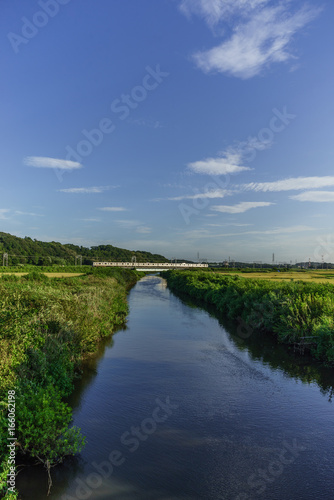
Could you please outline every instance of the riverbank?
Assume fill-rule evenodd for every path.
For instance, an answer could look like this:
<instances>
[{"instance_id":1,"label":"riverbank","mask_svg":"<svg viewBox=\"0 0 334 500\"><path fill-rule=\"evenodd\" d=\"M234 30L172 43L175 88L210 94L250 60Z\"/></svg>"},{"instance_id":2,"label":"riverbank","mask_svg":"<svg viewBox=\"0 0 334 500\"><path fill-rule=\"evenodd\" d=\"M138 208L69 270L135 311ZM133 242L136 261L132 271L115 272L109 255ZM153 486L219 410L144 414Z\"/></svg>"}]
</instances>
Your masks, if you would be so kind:
<instances>
[{"instance_id":1,"label":"riverbank","mask_svg":"<svg viewBox=\"0 0 334 500\"><path fill-rule=\"evenodd\" d=\"M238 322L238 332L241 338L246 338L256 331L262 331L274 335L279 342L300 347L302 350L307 349L314 358L329 366L334 366L334 286L330 284L282 282L273 282L257 279L250 280L237 275L230 276L207 272L168 271L162 274L171 290L214 306L220 313L225 314L227 318Z\"/></svg>"},{"instance_id":2,"label":"riverbank","mask_svg":"<svg viewBox=\"0 0 334 500\"><path fill-rule=\"evenodd\" d=\"M17 490L8 491L7 476L15 462L11 462L9 443L13 445L12 455L28 457L44 464L51 480L50 469L69 455L80 452L86 441L79 428L69 427L72 417L71 408L62 400L73 391L73 380L80 375L80 367L83 359L95 351L100 340L122 326L128 313L127 292L143 273L124 269L100 269L81 276L50 279L43 274L34 272L24 276L2 276L0 280L0 340L0 391L2 403L0 417L0 447L1 459L0 494L6 498L17 498Z\"/></svg>"}]
</instances>

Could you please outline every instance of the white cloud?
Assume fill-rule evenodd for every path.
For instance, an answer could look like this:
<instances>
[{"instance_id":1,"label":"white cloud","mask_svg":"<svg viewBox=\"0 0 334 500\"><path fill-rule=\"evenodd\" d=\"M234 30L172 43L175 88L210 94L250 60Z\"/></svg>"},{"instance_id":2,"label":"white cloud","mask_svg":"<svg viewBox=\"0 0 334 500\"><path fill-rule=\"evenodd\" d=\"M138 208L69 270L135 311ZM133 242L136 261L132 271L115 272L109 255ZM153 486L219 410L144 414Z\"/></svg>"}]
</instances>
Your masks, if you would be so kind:
<instances>
[{"instance_id":1,"label":"white cloud","mask_svg":"<svg viewBox=\"0 0 334 500\"><path fill-rule=\"evenodd\" d=\"M206 224L206 226L215 227L220 227L231 226L240 227L251 226L254 224L231 223L225 223L221 224Z\"/></svg>"},{"instance_id":2,"label":"white cloud","mask_svg":"<svg viewBox=\"0 0 334 500\"><path fill-rule=\"evenodd\" d=\"M212 29L217 25L221 26L223 21L232 31L232 35L220 44L208 50L195 53L193 57L198 67L205 72L216 71L245 79L249 78L261 73L262 69L272 63L282 62L296 58L291 52L289 47L296 33L315 18L320 13L320 8L313 8L305 6L295 11L290 10L292 4L289 0L278 2L276 6L271 6L271 0L181 0L180 10L189 17L192 13L201 17Z\"/></svg>"},{"instance_id":3,"label":"white cloud","mask_svg":"<svg viewBox=\"0 0 334 500\"><path fill-rule=\"evenodd\" d=\"M222 157L212 158L208 158L204 160L191 163L187 164L189 168L196 173L214 175L221 175L237 173L243 171L248 170L252 170L248 167L241 166L242 155L235 151L231 151L227 150Z\"/></svg>"},{"instance_id":4,"label":"white cloud","mask_svg":"<svg viewBox=\"0 0 334 500\"><path fill-rule=\"evenodd\" d=\"M317 11L304 8L295 13L289 13L282 4L277 7L265 8L258 12L247 22L236 27L234 33L230 39L211 49L194 54L194 59L200 69L205 72L216 71L245 79L253 77L261 72L264 67L274 62L283 62L295 57L288 50L288 46L296 32L303 27L315 17Z\"/></svg>"},{"instance_id":5,"label":"white cloud","mask_svg":"<svg viewBox=\"0 0 334 500\"><path fill-rule=\"evenodd\" d=\"M138 226L136 230L137 233L144 234L148 234L152 232L152 229L150 227L144 226Z\"/></svg>"},{"instance_id":6,"label":"white cloud","mask_svg":"<svg viewBox=\"0 0 334 500\"><path fill-rule=\"evenodd\" d=\"M116 220L115 222L121 227L130 229L135 227L136 226L140 226L141 224L141 222L137 220L127 220L121 219L123 220Z\"/></svg>"},{"instance_id":7,"label":"white cloud","mask_svg":"<svg viewBox=\"0 0 334 500\"><path fill-rule=\"evenodd\" d=\"M70 188L62 189L58 190L61 192L70 193L80 194L95 193L101 193L105 191L106 190L110 189L110 186L98 186L100 187L95 186L97 187L75 188Z\"/></svg>"},{"instance_id":8,"label":"white cloud","mask_svg":"<svg viewBox=\"0 0 334 500\"><path fill-rule=\"evenodd\" d=\"M213 236L208 232L210 231L203 229L197 229L193 230L187 231L183 233L183 238L189 239L206 238Z\"/></svg>"},{"instance_id":9,"label":"white cloud","mask_svg":"<svg viewBox=\"0 0 334 500\"><path fill-rule=\"evenodd\" d=\"M252 235L279 235L295 233L302 232L313 231L317 229L313 227L300 225L285 227L279 227L274 229L264 230L258 230L238 232L228 233L211 233L205 229L199 229L187 231L183 233L183 238L187 239L210 238L233 237L237 236Z\"/></svg>"},{"instance_id":10,"label":"white cloud","mask_svg":"<svg viewBox=\"0 0 334 500\"><path fill-rule=\"evenodd\" d=\"M307 191L298 195L290 196L291 199L299 201L321 202L334 202L334 191Z\"/></svg>"},{"instance_id":11,"label":"white cloud","mask_svg":"<svg viewBox=\"0 0 334 500\"><path fill-rule=\"evenodd\" d=\"M290 178L272 182L252 183L242 185L241 187L246 190L252 190L257 192L261 191L266 192L272 192L294 190L310 189L315 188L320 188L330 186L334 186L334 176L327 176L319 177L313 176L315 177L306 177Z\"/></svg>"},{"instance_id":12,"label":"white cloud","mask_svg":"<svg viewBox=\"0 0 334 500\"><path fill-rule=\"evenodd\" d=\"M115 221L120 227L126 229L134 231L137 233L142 234L148 234L152 232L152 230L149 226L144 226L142 222L138 220L120 219Z\"/></svg>"},{"instance_id":13,"label":"white cloud","mask_svg":"<svg viewBox=\"0 0 334 500\"><path fill-rule=\"evenodd\" d=\"M99 210L109 212L117 212L126 211L129 210L123 207L101 207L97 209Z\"/></svg>"},{"instance_id":14,"label":"white cloud","mask_svg":"<svg viewBox=\"0 0 334 500\"><path fill-rule=\"evenodd\" d=\"M25 158L24 159L24 165L31 166L39 168L54 168L64 170L70 170L82 168L82 163L66 160L46 157L42 157L30 156Z\"/></svg>"},{"instance_id":15,"label":"white cloud","mask_svg":"<svg viewBox=\"0 0 334 500\"><path fill-rule=\"evenodd\" d=\"M29 212L17 211L15 211L15 214L18 215L36 216L44 216L41 214L33 213Z\"/></svg>"},{"instance_id":16,"label":"white cloud","mask_svg":"<svg viewBox=\"0 0 334 500\"><path fill-rule=\"evenodd\" d=\"M7 219L6 214L11 210L7 209L0 209L0 219L3 220Z\"/></svg>"},{"instance_id":17,"label":"white cloud","mask_svg":"<svg viewBox=\"0 0 334 500\"><path fill-rule=\"evenodd\" d=\"M224 17L228 17L235 14L247 15L252 10L261 5L268 3L268 0L181 0L180 9L188 17L193 13L204 18L210 27L216 25Z\"/></svg>"},{"instance_id":18,"label":"white cloud","mask_svg":"<svg viewBox=\"0 0 334 500\"><path fill-rule=\"evenodd\" d=\"M222 198L229 195L233 194L233 192L228 190L222 189L217 189L215 190L207 191L202 193L198 193L193 195L182 195L180 196L167 198L168 200L177 201L183 200L186 199L207 199Z\"/></svg>"},{"instance_id":19,"label":"white cloud","mask_svg":"<svg viewBox=\"0 0 334 500\"><path fill-rule=\"evenodd\" d=\"M225 233L218 236L231 236L254 235L273 235L297 233L298 232L313 231L319 229L310 226L296 225L297 226L284 227L274 228L276 229L263 230L247 231L236 233Z\"/></svg>"},{"instance_id":20,"label":"white cloud","mask_svg":"<svg viewBox=\"0 0 334 500\"><path fill-rule=\"evenodd\" d=\"M248 234L284 234L300 232L308 231L312 231L316 229L316 228L309 226L299 225L295 225L297 226L292 226L283 228L281 227L273 229L261 231L250 231L246 233Z\"/></svg>"},{"instance_id":21,"label":"white cloud","mask_svg":"<svg viewBox=\"0 0 334 500\"><path fill-rule=\"evenodd\" d=\"M233 206L227 205L222 205L212 206L211 209L212 210L220 212L234 214L238 213L242 213L249 210L253 208L269 206L274 204L275 203L267 202L241 202Z\"/></svg>"}]
</instances>

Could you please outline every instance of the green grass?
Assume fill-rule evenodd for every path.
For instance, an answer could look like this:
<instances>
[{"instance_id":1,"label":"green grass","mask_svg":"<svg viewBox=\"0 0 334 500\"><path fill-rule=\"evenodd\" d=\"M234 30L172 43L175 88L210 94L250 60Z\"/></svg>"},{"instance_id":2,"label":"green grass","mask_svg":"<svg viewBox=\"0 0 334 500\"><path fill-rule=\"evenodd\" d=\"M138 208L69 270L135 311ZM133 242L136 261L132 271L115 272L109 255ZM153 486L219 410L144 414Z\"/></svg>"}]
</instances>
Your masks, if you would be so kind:
<instances>
[{"instance_id":1,"label":"green grass","mask_svg":"<svg viewBox=\"0 0 334 500\"><path fill-rule=\"evenodd\" d=\"M24 276L3 275L0 281L0 385L1 401L6 402L8 390L16 390L16 421L17 453L39 460L50 473L50 468L63 460L65 456L79 453L85 442L80 430L70 426L72 411L62 399L72 393L74 377L79 376L82 360L96 350L98 342L124 324L128 311L126 296L128 288L133 285L142 273L124 269L100 269L85 275L50 279L45 274L35 271ZM7 405L2 403L0 414L0 450L2 461L2 471L0 475L0 493L7 498L16 498L6 492L7 455Z\"/></svg>"},{"instance_id":2,"label":"green grass","mask_svg":"<svg viewBox=\"0 0 334 500\"><path fill-rule=\"evenodd\" d=\"M317 283L321 283L326 282L334 284L334 273L331 271L322 271L309 271L305 272L293 271L284 272L267 271L263 272L255 271L251 272L217 271L221 274L230 275L238 275L250 279L262 279L272 281L303 281Z\"/></svg>"}]
</instances>

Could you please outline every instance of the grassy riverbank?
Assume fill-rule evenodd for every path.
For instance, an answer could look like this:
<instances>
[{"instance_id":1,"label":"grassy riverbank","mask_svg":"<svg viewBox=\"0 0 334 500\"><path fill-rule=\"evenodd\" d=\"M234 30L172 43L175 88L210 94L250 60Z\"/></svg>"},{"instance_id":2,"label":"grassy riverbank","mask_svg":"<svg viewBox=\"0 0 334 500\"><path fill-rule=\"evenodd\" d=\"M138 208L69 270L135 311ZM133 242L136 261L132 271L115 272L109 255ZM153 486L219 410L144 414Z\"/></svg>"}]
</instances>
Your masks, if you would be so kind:
<instances>
[{"instance_id":1,"label":"grassy riverbank","mask_svg":"<svg viewBox=\"0 0 334 500\"><path fill-rule=\"evenodd\" d=\"M84 275L65 278L49 278L42 274L34 272L24 276L1 276L0 281L0 390L1 400L0 425L1 429L0 438L1 468L0 496L7 498L16 498L17 494L6 493L9 468L8 457L8 394L15 392L15 437L16 465L21 455L43 463L48 471L66 456L79 453L86 441L79 429L70 426L72 415L71 410L63 400L73 389L74 378L80 375L80 366L83 359L95 351L99 341L124 324L128 310L126 297L128 288L134 284L142 273L124 269L97 269Z\"/></svg>"},{"instance_id":2,"label":"grassy riverbank","mask_svg":"<svg viewBox=\"0 0 334 500\"><path fill-rule=\"evenodd\" d=\"M177 271L168 271L163 274L171 290L212 305L228 318L236 321L240 324L238 328L241 337L245 338L254 332L261 330L275 335L278 341L287 344L293 344L303 342L313 342L309 346L312 354L315 358L330 366L334 366L334 285L325 283L285 282L267 281L259 279L250 279L244 278L239 275L227 275L211 272ZM313 337L308 339L304 337Z\"/></svg>"}]
</instances>

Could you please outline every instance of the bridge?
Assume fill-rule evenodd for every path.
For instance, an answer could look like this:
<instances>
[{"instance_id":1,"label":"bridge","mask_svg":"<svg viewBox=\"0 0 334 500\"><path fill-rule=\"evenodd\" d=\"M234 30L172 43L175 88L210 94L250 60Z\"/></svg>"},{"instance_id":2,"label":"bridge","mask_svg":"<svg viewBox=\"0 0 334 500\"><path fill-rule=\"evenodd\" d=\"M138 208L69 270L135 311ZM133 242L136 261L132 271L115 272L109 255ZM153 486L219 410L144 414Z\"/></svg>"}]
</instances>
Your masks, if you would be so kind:
<instances>
[{"instance_id":1,"label":"bridge","mask_svg":"<svg viewBox=\"0 0 334 500\"><path fill-rule=\"evenodd\" d=\"M178 263L176 262L168 263L139 263L134 261L132 262L93 262L93 267L120 267L124 268L135 269L139 271L145 271L156 272L165 271L173 269L183 269L204 268L208 268L208 263L197 263L199 264L182 262Z\"/></svg>"}]
</instances>

